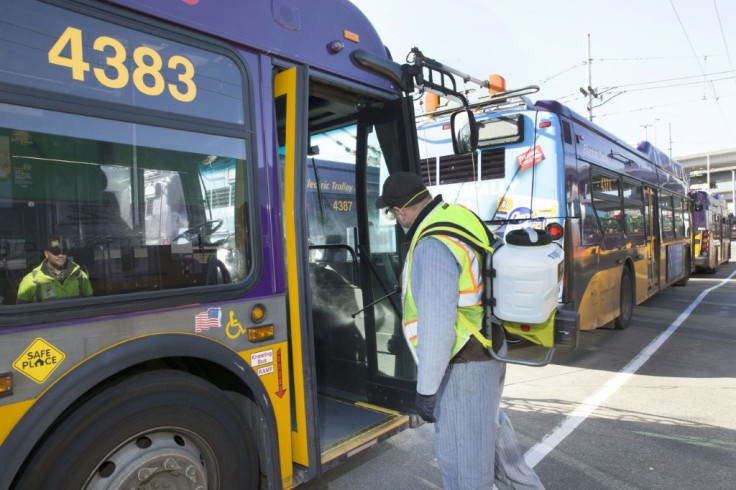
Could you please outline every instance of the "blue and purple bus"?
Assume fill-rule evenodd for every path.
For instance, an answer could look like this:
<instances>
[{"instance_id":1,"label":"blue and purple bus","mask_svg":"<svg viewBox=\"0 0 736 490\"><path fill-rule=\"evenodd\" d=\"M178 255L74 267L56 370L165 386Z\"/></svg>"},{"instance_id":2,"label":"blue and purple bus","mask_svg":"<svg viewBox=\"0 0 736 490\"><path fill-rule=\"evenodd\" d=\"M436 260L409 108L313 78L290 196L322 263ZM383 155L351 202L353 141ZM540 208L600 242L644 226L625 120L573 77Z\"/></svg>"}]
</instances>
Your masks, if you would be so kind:
<instances>
[{"instance_id":1,"label":"blue and purple bus","mask_svg":"<svg viewBox=\"0 0 736 490\"><path fill-rule=\"evenodd\" d=\"M701 190L690 192L693 203L693 249L694 265L696 270L711 273L715 273L720 266L728 262L731 257L731 218L726 200L719 193L711 193Z\"/></svg>"},{"instance_id":2,"label":"blue and purple bus","mask_svg":"<svg viewBox=\"0 0 736 490\"><path fill-rule=\"evenodd\" d=\"M527 227L547 230L564 251L563 281L559 296L559 308L579 313L580 330L590 330L610 324L621 330L629 325L635 306L670 285L686 283L690 273L690 200L688 196L688 176L678 163L645 141L633 148L558 102L545 99L532 104L528 96L536 92L537 87L527 87L519 90L497 93L472 105L477 127L477 151L458 155L453 152L452 128L445 108L418 117L418 136L424 182L447 201L462 204L475 211L501 237L511 230Z\"/></svg>"},{"instance_id":3,"label":"blue and purple bus","mask_svg":"<svg viewBox=\"0 0 736 490\"><path fill-rule=\"evenodd\" d=\"M392 62L370 22L347 0L293 1L197 0L28 0L0 5L0 488L292 488L419 420L411 414L417 370L403 340L396 289L401 268L401 230L373 206L382 182L391 172L419 169L412 95L417 71ZM18 289L23 278L70 271L50 263L50 256L78 264L91 283L92 296L46 294L51 280L36 281L35 301L18 300Z\"/></svg>"}]
</instances>

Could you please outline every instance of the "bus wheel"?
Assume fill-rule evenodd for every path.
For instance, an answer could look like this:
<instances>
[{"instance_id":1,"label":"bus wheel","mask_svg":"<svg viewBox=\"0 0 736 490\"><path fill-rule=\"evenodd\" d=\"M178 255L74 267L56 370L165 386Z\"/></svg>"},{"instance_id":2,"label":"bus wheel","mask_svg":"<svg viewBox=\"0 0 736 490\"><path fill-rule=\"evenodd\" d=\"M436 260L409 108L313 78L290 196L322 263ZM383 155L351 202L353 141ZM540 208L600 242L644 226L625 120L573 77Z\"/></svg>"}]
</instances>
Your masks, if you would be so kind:
<instances>
[{"instance_id":1,"label":"bus wheel","mask_svg":"<svg viewBox=\"0 0 736 490\"><path fill-rule=\"evenodd\" d=\"M633 314L634 302L634 285L632 276L629 268L624 265L620 286L620 302L619 315L615 320L615 329L626 329L629 325Z\"/></svg>"},{"instance_id":2,"label":"bus wheel","mask_svg":"<svg viewBox=\"0 0 736 490\"><path fill-rule=\"evenodd\" d=\"M201 378L177 371L157 371L139 374L103 388L86 399L57 425L32 456L17 484L17 488L73 488L78 489L145 488L175 488L180 489L257 488L258 463L253 434L235 405L225 393Z\"/></svg>"}]
</instances>

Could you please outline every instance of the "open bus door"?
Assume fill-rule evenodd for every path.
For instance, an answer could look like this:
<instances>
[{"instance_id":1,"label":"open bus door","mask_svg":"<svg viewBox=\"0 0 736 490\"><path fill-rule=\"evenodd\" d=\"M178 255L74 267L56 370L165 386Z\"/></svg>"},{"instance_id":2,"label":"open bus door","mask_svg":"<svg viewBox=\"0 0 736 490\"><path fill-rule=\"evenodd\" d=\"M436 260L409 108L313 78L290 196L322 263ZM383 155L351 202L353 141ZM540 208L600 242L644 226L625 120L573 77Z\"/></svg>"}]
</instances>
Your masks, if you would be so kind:
<instances>
[{"instance_id":1,"label":"open bus door","mask_svg":"<svg viewBox=\"0 0 736 490\"><path fill-rule=\"evenodd\" d=\"M292 407L292 458L312 477L360 450L409 426L408 410L413 408L416 368L401 333L401 315L396 287L401 272L395 223L384 227L374 202L380 191L379 174L391 164L400 165L407 150L399 132L403 126L402 100L377 100L374 96L309 77L305 68L294 67L277 74L274 79L276 124L283 209L285 257L291 345Z\"/></svg>"}]
</instances>

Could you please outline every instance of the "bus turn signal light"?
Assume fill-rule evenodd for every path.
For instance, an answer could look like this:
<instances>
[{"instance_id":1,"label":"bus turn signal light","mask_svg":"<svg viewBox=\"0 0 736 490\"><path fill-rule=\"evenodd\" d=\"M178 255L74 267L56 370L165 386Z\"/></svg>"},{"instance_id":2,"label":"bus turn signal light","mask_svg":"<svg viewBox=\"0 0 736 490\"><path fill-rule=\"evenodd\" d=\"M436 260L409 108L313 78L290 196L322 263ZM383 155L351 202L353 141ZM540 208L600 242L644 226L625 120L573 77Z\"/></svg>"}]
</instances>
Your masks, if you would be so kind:
<instances>
[{"instance_id":1,"label":"bus turn signal light","mask_svg":"<svg viewBox=\"0 0 736 490\"><path fill-rule=\"evenodd\" d=\"M360 38L358 34L349 30L345 29L344 28L343 33L344 38L355 43L359 43L360 42Z\"/></svg>"},{"instance_id":2,"label":"bus turn signal light","mask_svg":"<svg viewBox=\"0 0 736 490\"><path fill-rule=\"evenodd\" d=\"M12 372L8 372L0 374L0 397L4 396L13 395L13 376Z\"/></svg>"},{"instance_id":3,"label":"bus turn signal light","mask_svg":"<svg viewBox=\"0 0 736 490\"><path fill-rule=\"evenodd\" d=\"M264 319L266 315L266 311L265 307L261 304L256 304L251 311L251 321L254 323L261 323Z\"/></svg>"},{"instance_id":4,"label":"bus turn signal light","mask_svg":"<svg viewBox=\"0 0 736 490\"><path fill-rule=\"evenodd\" d=\"M250 342L260 342L272 339L274 338L274 324L268 324L262 326L252 327L248 328L248 338Z\"/></svg>"}]
</instances>

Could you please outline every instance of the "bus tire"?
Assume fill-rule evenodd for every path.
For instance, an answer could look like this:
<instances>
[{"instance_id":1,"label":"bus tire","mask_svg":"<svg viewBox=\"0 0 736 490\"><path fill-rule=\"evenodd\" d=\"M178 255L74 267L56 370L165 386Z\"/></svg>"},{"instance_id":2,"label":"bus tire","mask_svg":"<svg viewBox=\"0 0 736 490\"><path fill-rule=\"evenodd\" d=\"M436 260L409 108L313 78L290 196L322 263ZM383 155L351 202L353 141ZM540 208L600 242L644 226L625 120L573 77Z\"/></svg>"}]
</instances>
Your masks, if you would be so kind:
<instances>
[{"instance_id":1,"label":"bus tire","mask_svg":"<svg viewBox=\"0 0 736 490\"><path fill-rule=\"evenodd\" d=\"M620 294L619 315L614 321L615 328L620 330L625 329L629 326L633 313L635 299L633 278L630 269L626 266L624 266L620 284Z\"/></svg>"},{"instance_id":2,"label":"bus tire","mask_svg":"<svg viewBox=\"0 0 736 490\"><path fill-rule=\"evenodd\" d=\"M236 406L226 393L203 379L178 371L151 371L120 380L93 393L64 418L41 443L24 468L15 488L53 489L58 488L91 489L114 488L231 488L256 489L258 479L258 457L253 441L254 435Z\"/></svg>"}]
</instances>

